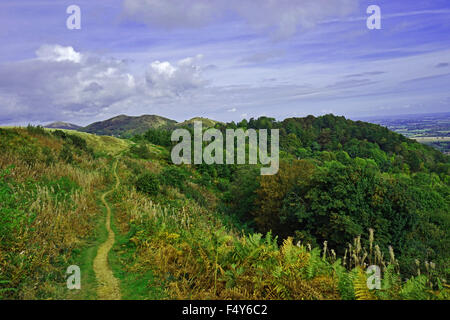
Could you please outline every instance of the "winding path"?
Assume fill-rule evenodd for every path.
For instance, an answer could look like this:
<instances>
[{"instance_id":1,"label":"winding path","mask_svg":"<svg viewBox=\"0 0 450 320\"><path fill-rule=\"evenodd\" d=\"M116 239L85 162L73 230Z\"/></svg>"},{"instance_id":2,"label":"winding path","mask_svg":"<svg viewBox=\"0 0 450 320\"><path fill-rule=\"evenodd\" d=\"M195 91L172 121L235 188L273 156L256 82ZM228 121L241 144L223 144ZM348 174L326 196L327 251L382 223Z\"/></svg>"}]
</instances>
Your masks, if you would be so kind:
<instances>
[{"instance_id":1,"label":"winding path","mask_svg":"<svg viewBox=\"0 0 450 320\"><path fill-rule=\"evenodd\" d=\"M96 277L98 285L97 290L97 297L101 300L120 300L121 298L118 278L114 277L113 273L108 264L108 254L115 242L115 234L111 227L111 210L105 198L120 185L120 181L116 171L117 165L117 160L113 166L113 171L116 182L114 188L103 194L101 200L107 211L106 222L106 227L108 234L108 238L98 249L98 251L93 263L93 267Z\"/></svg>"}]
</instances>

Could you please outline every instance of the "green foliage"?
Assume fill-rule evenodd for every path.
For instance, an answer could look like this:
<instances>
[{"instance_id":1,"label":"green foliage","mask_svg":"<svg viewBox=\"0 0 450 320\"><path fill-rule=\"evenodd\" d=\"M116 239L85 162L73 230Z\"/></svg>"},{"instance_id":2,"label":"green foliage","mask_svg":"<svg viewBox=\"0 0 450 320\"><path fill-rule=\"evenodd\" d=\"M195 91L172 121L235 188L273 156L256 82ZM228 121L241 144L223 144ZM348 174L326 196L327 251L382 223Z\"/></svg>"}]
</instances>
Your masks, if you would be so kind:
<instances>
[{"instance_id":1,"label":"green foliage","mask_svg":"<svg viewBox=\"0 0 450 320\"><path fill-rule=\"evenodd\" d=\"M27 218L26 213L22 209L15 193L16 183L9 176L14 166L10 167L0 171L0 247L12 241L15 232L20 229L22 225Z\"/></svg>"},{"instance_id":2,"label":"green foliage","mask_svg":"<svg viewBox=\"0 0 450 320\"><path fill-rule=\"evenodd\" d=\"M307 279L312 279L320 275L325 273L326 275L329 271L329 265L326 260L321 257L321 251L318 247L314 247L310 252L308 263L304 271Z\"/></svg>"},{"instance_id":3,"label":"green foliage","mask_svg":"<svg viewBox=\"0 0 450 320\"><path fill-rule=\"evenodd\" d=\"M401 298L407 300L426 300L430 298L430 290L427 286L427 280L426 276L422 275L421 276L413 277L406 282L402 288L400 292Z\"/></svg>"},{"instance_id":4,"label":"green foliage","mask_svg":"<svg viewBox=\"0 0 450 320\"><path fill-rule=\"evenodd\" d=\"M245 166L239 168L234 175L234 180L231 182L229 190L223 196L224 201L228 204L227 210L228 214L235 215L243 222L249 222L251 219L251 214L255 209L255 201L257 196L256 191L259 186L259 179L258 181L259 171L257 168L249 166Z\"/></svg>"},{"instance_id":5,"label":"green foliage","mask_svg":"<svg viewBox=\"0 0 450 320\"><path fill-rule=\"evenodd\" d=\"M73 163L74 159L72 150L68 144L64 144L60 152L59 157L61 160L69 164Z\"/></svg>"},{"instance_id":6,"label":"green foliage","mask_svg":"<svg viewBox=\"0 0 450 320\"><path fill-rule=\"evenodd\" d=\"M33 135L48 135L48 134L42 126L38 125L39 126L34 126L30 124L26 127L26 128L28 132L29 133Z\"/></svg>"},{"instance_id":7,"label":"green foliage","mask_svg":"<svg viewBox=\"0 0 450 320\"><path fill-rule=\"evenodd\" d=\"M136 181L135 186L137 190L151 196L154 196L158 194L160 186L158 176L152 173L145 173L139 177Z\"/></svg>"},{"instance_id":8,"label":"green foliage","mask_svg":"<svg viewBox=\"0 0 450 320\"><path fill-rule=\"evenodd\" d=\"M79 149L87 151L87 144L86 140L76 135L67 135L69 140L70 140L72 145Z\"/></svg>"},{"instance_id":9,"label":"green foliage","mask_svg":"<svg viewBox=\"0 0 450 320\"><path fill-rule=\"evenodd\" d=\"M145 144L136 144L131 146L130 151L131 153L139 158L144 159L149 159L151 158L151 154L148 148Z\"/></svg>"},{"instance_id":10,"label":"green foliage","mask_svg":"<svg viewBox=\"0 0 450 320\"><path fill-rule=\"evenodd\" d=\"M404 276L415 275L413 259L436 261L441 276L447 277L444 266L449 260L449 252L445 248L450 244L449 219L446 213L450 211L448 170L443 169L448 163L448 157L379 126L328 115L320 118L309 117L298 119L287 119L282 122L272 122L266 126L280 129L281 149L297 158L310 160L315 168L296 180L288 180L295 170L294 162L283 168L283 159L278 174L273 177L259 177L255 174L252 178L239 177L231 181L229 191L222 197L226 205L225 211L229 214L237 213L243 224L255 226L257 231L264 232L272 230L283 239L290 236L307 243L316 244L327 240L337 253L343 254L346 244L369 228L374 229L377 236L377 243L381 248L394 247ZM252 128L262 128L254 120Z\"/></svg>"},{"instance_id":11,"label":"green foliage","mask_svg":"<svg viewBox=\"0 0 450 320\"><path fill-rule=\"evenodd\" d=\"M64 131L60 130L56 130L52 132L53 135L65 141L66 143L71 145L81 150L88 151L87 141L83 138L78 135L72 134L70 134Z\"/></svg>"},{"instance_id":12,"label":"green foliage","mask_svg":"<svg viewBox=\"0 0 450 320\"><path fill-rule=\"evenodd\" d=\"M43 178L38 184L51 190L51 196L57 201L66 203L70 202L70 196L75 192L81 188L74 182L67 177L62 177L53 181L49 178Z\"/></svg>"},{"instance_id":13,"label":"green foliage","mask_svg":"<svg viewBox=\"0 0 450 320\"><path fill-rule=\"evenodd\" d=\"M164 168L161 174L161 180L164 184L181 189L183 187L186 180L188 176L188 172L185 171L182 167L170 166L165 168Z\"/></svg>"},{"instance_id":14,"label":"green foliage","mask_svg":"<svg viewBox=\"0 0 450 320\"><path fill-rule=\"evenodd\" d=\"M344 266L342 266L342 262L339 258L332 266L334 271L337 278L339 291L343 300L352 300L356 299L355 293L353 285L352 273L348 272Z\"/></svg>"},{"instance_id":15,"label":"green foliage","mask_svg":"<svg viewBox=\"0 0 450 320\"><path fill-rule=\"evenodd\" d=\"M158 145L162 146L167 147L172 145L171 138L171 132L167 130L159 129L150 129L145 133L143 134L143 138L149 142Z\"/></svg>"}]
</instances>

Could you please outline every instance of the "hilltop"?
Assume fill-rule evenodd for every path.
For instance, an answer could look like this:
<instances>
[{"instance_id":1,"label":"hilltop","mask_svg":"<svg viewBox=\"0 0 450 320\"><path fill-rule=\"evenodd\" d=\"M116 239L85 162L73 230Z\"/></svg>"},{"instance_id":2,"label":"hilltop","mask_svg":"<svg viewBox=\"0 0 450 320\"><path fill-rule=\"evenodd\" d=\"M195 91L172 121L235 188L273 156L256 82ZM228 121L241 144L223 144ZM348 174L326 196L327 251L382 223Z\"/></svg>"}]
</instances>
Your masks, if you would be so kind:
<instances>
[{"instance_id":1,"label":"hilltop","mask_svg":"<svg viewBox=\"0 0 450 320\"><path fill-rule=\"evenodd\" d=\"M44 126L45 128L54 129L59 129L74 130L78 130L82 128L83 127L70 123L65 122L57 121L59 122L54 122L46 125Z\"/></svg>"},{"instance_id":2,"label":"hilltop","mask_svg":"<svg viewBox=\"0 0 450 320\"><path fill-rule=\"evenodd\" d=\"M80 129L81 132L94 133L98 135L107 135L119 137L130 137L136 134L142 134L151 129L156 129L173 125L177 123L176 121L156 115L128 116L124 115L120 115L110 119L93 123L85 127Z\"/></svg>"},{"instance_id":3,"label":"hilltop","mask_svg":"<svg viewBox=\"0 0 450 320\"><path fill-rule=\"evenodd\" d=\"M206 128L213 127L217 125L218 124L222 125L225 123L207 118L199 117L195 117L193 118L180 123L178 123L174 126L179 127L193 127L195 121L196 122L202 122L203 127Z\"/></svg>"}]
</instances>

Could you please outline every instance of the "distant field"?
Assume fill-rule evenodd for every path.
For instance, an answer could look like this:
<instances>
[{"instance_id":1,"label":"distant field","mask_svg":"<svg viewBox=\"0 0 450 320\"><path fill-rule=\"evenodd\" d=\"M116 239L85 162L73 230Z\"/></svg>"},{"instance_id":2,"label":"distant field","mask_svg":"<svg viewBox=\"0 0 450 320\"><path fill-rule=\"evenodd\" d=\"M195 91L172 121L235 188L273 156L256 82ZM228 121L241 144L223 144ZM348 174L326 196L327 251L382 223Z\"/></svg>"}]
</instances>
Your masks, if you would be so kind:
<instances>
[{"instance_id":1,"label":"distant field","mask_svg":"<svg viewBox=\"0 0 450 320\"><path fill-rule=\"evenodd\" d=\"M450 113L446 113L426 114L406 115L379 117L378 118L366 119L367 121L384 126L393 131L401 134L408 138L413 139L419 143L426 144L446 154L450 154Z\"/></svg>"},{"instance_id":2,"label":"distant field","mask_svg":"<svg viewBox=\"0 0 450 320\"><path fill-rule=\"evenodd\" d=\"M411 139L413 139L417 141L422 143L429 142L445 142L450 141L450 137L415 137Z\"/></svg>"}]
</instances>

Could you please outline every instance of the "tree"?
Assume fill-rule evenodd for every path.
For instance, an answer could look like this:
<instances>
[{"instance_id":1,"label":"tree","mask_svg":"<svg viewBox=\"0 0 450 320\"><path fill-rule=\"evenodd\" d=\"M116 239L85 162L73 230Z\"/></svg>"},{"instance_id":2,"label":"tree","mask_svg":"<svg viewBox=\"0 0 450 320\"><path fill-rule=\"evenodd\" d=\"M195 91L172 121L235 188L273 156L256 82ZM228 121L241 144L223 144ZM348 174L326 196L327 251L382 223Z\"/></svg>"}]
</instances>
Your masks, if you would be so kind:
<instances>
[{"instance_id":1,"label":"tree","mask_svg":"<svg viewBox=\"0 0 450 320\"><path fill-rule=\"evenodd\" d=\"M295 185L299 182L309 180L315 169L314 164L306 160L293 160L288 162L284 161L280 161L280 169L277 175L263 176L259 177L260 187L257 191L256 207L253 213L255 222L261 232L266 232L272 230L281 236L286 235L288 230L284 228L280 219L280 214L283 200Z\"/></svg>"}]
</instances>

